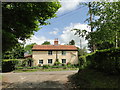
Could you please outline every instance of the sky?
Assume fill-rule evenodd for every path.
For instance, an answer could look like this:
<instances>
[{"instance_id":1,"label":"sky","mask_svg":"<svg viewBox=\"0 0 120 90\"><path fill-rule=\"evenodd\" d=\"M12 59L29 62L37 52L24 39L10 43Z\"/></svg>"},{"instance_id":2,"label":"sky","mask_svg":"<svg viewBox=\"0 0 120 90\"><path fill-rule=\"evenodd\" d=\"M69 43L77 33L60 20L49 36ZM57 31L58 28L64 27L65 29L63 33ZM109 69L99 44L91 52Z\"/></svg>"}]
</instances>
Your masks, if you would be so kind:
<instances>
[{"instance_id":1,"label":"sky","mask_svg":"<svg viewBox=\"0 0 120 90\"><path fill-rule=\"evenodd\" d=\"M80 39L82 43L82 47L87 47L87 43L89 42L83 38L79 37L76 35L74 35L75 31L70 31L75 28L80 29L87 29L85 30L90 31L90 29L86 22L85 21L89 16L87 14L88 10L87 6L82 6L78 4L81 2L82 2L84 1L80 0L67 0L66 2L62 0L60 0L61 5L62 5L60 9L56 12L57 16L58 17L47 20L51 23L50 25L40 26L42 27L39 31L35 32L35 33L31 38L26 40L26 45L29 44L34 43L38 43L36 44L41 45L44 41L48 41L52 44L54 43L54 39L57 38L58 38L59 42L59 44L64 45L64 44L68 44L70 42L68 41L74 40L75 42L75 46L79 47L80 45ZM86 1L87 3L87 0L84 0L85 3Z\"/></svg>"}]
</instances>

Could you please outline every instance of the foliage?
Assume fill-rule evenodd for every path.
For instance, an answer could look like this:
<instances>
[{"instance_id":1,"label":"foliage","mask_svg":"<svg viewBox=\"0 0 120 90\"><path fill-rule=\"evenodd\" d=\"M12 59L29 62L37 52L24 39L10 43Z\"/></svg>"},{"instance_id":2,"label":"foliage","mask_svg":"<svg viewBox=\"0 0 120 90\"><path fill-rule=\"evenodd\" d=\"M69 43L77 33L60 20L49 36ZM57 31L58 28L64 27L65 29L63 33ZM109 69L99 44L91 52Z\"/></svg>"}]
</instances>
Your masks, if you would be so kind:
<instances>
[{"instance_id":1,"label":"foliage","mask_svg":"<svg viewBox=\"0 0 120 90\"><path fill-rule=\"evenodd\" d=\"M46 42L42 43L42 45L50 45L52 44L48 41L44 41Z\"/></svg>"},{"instance_id":2,"label":"foliage","mask_svg":"<svg viewBox=\"0 0 120 90\"><path fill-rule=\"evenodd\" d=\"M33 44L26 45L24 49L26 53L27 52L28 54L32 54L32 49L34 45L38 45L35 43L31 43Z\"/></svg>"},{"instance_id":3,"label":"foliage","mask_svg":"<svg viewBox=\"0 0 120 90\"><path fill-rule=\"evenodd\" d=\"M16 67L17 71L19 69L23 69L25 67Z\"/></svg>"},{"instance_id":4,"label":"foliage","mask_svg":"<svg viewBox=\"0 0 120 90\"><path fill-rule=\"evenodd\" d=\"M118 73L119 72L120 74L120 48L110 48L112 49L108 49L96 51L96 52L90 55L86 56L86 59L91 62L92 67L100 71L101 71L113 74L116 73Z\"/></svg>"},{"instance_id":5,"label":"foliage","mask_svg":"<svg viewBox=\"0 0 120 90\"><path fill-rule=\"evenodd\" d=\"M27 58L23 60L21 66L23 67L27 66L25 67L30 66L31 68L33 60L32 58L31 58Z\"/></svg>"},{"instance_id":6,"label":"foliage","mask_svg":"<svg viewBox=\"0 0 120 90\"><path fill-rule=\"evenodd\" d=\"M114 47L118 47L118 44L120 36L120 28L119 24L120 22L119 18L120 20L120 16L119 12L120 14L119 8L120 10L120 2L106 2L102 1L104 2L95 2L91 3L92 10L88 13L92 13L95 18L97 15L97 19L96 19L91 23L92 27L93 25L95 29L96 27L96 31L94 32L89 33L89 36L88 34L87 38L92 37L92 40L97 43L102 44L105 42L109 42L110 44L114 44Z\"/></svg>"},{"instance_id":7,"label":"foliage","mask_svg":"<svg viewBox=\"0 0 120 90\"><path fill-rule=\"evenodd\" d=\"M89 47L91 51L94 51L96 49L105 49L105 46L103 45L107 45L107 48L116 47L120 47L120 24L119 26L120 20L120 1L116 2L105 2L105 0L104 1L98 2L96 2L82 3L82 5L86 5L88 8L89 6L88 15L92 15L90 17L85 20L88 21L89 24L87 24L91 27L91 31L90 32L85 30L77 29L72 29L76 31L75 35L79 35L79 37L85 37L88 41Z\"/></svg>"},{"instance_id":8,"label":"foliage","mask_svg":"<svg viewBox=\"0 0 120 90\"><path fill-rule=\"evenodd\" d=\"M87 50L85 46L84 48L80 49L79 47L78 50L78 56L83 56L87 54Z\"/></svg>"},{"instance_id":9,"label":"foliage","mask_svg":"<svg viewBox=\"0 0 120 90\"><path fill-rule=\"evenodd\" d=\"M75 41L73 40L72 39L69 43L69 45L75 45Z\"/></svg>"},{"instance_id":10,"label":"foliage","mask_svg":"<svg viewBox=\"0 0 120 90\"><path fill-rule=\"evenodd\" d=\"M86 66L86 57L84 56L79 56L80 67L83 68Z\"/></svg>"},{"instance_id":11,"label":"foliage","mask_svg":"<svg viewBox=\"0 0 120 90\"><path fill-rule=\"evenodd\" d=\"M41 67L41 64L38 64L38 67Z\"/></svg>"},{"instance_id":12,"label":"foliage","mask_svg":"<svg viewBox=\"0 0 120 90\"><path fill-rule=\"evenodd\" d=\"M56 61L54 63L55 66L62 64L61 63L60 64L59 59L56 59Z\"/></svg>"},{"instance_id":13,"label":"foliage","mask_svg":"<svg viewBox=\"0 0 120 90\"><path fill-rule=\"evenodd\" d=\"M43 65L43 67L42 65L43 69L48 69L49 67L49 65Z\"/></svg>"},{"instance_id":14,"label":"foliage","mask_svg":"<svg viewBox=\"0 0 120 90\"><path fill-rule=\"evenodd\" d=\"M6 51L6 52L2 54L2 58L5 59L20 59L24 57L24 49L23 45L19 43L20 44L18 44L14 47L15 48L9 51Z\"/></svg>"},{"instance_id":15,"label":"foliage","mask_svg":"<svg viewBox=\"0 0 120 90\"><path fill-rule=\"evenodd\" d=\"M15 70L15 68L19 61L15 59L6 59L2 60L2 72L9 72Z\"/></svg>"},{"instance_id":16,"label":"foliage","mask_svg":"<svg viewBox=\"0 0 120 90\"><path fill-rule=\"evenodd\" d=\"M55 2L3 2L2 5L2 36L3 34L2 41L3 41L2 44L3 48L2 49L3 52L7 51L13 48L18 42L18 40L26 41L24 40L30 38L30 36L34 34L34 32L39 30L39 28L38 27L42 25L46 25L50 23L47 20L52 18L56 16L56 12L60 7L61 6L59 2L57 1L53 1Z\"/></svg>"}]
</instances>

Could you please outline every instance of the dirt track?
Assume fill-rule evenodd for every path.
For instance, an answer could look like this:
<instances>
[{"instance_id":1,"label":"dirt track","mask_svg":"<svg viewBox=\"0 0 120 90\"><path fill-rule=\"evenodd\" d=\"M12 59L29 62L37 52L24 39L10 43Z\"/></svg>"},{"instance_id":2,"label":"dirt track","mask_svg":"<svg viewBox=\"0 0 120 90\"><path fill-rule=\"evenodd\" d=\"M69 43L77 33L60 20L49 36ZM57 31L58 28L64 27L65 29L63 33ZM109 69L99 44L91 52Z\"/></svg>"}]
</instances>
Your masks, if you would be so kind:
<instances>
[{"instance_id":1,"label":"dirt track","mask_svg":"<svg viewBox=\"0 0 120 90\"><path fill-rule=\"evenodd\" d=\"M74 74L77 73L77 70L73 71L60 71L44 72L31 72L27 73L29 72L25 73L4 73L3 76L3 81L2 79L3 86L1 87L6 88L60 88L64 90L68 89L66 88L71 88L72 86L69 81L69 77Z\"/></svg>"}]
</instances>

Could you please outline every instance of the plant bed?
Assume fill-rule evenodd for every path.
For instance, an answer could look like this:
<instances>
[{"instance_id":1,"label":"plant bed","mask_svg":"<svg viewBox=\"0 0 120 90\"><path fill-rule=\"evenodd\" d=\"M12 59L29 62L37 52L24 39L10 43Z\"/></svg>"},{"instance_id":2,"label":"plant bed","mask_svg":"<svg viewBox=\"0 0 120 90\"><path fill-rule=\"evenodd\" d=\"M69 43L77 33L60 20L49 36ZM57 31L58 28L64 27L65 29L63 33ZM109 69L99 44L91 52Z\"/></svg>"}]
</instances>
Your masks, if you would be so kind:
<instances>
[{"instance_id":1,"label":"plant bed","mask_svg":"<svg viewBox=\"0 0 120 90\"><path fill-rule=\"evenodd\" d=\"M45 69L41 68L33 69L29 69L25 68L27 69L20 69L12 71L14 72L29 72L42 71L57 71L70 70L78 70L78 68L43 68Z\"/></svg>"}]
</instances>

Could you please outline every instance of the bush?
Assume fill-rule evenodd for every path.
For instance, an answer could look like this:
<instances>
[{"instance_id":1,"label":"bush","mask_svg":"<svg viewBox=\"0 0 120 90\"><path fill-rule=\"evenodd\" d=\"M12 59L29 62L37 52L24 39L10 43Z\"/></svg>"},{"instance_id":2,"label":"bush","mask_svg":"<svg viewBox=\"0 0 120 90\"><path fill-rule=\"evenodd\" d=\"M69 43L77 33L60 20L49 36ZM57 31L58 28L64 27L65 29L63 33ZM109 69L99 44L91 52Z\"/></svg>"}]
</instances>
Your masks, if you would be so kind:
<instances>
[{"instance_id":1,"label":"bush","mask_svg":"<svg viewBox=\"0 0 120 90\"><path fill-rule=\"evenodd\" d=\"M48 65L43 65L43 69L47 69L51 66Z\"/></svg>"},{"instance_id":2,"label":"bush","mask_svg":"<svg viewBox=\"0 0 120 90\"><path fill-rule=\"evenodd\" d=\"M16 69L23 69L25 67L16 67Z\"/></svg>"},{"instance_id":3,"label":"bush","mask_svg":"<svg viewBox=\"0 0 120 90\"><path fill-rule=\"evenodd\" d=\"M57 58L54 64L56 66L62 64L59 62L59 58L58 60Z\"/></svg>"},{"instance_id":4,"label":"bush","mask_svg":"<svg viewBox=\"0 0 120 90\"><path fill-rule=\"evenodd\" d=\"M15 68L19 62L19 60L15 59L5 59L3 60L2 61L2 72L9 72L15 70Z\"/></svg>"},{"instance_id":5,"label":"bush","mask_svg":"<svg viewBox=\"0 0 120 90\"><path fill-rule=\"evenodd\" d=\"M95 53L92 54L87 56L86 59L91 62L92 67L100 71L108 72L109 73L113 73L111 74L116 73L118 73L119 72L120 74L120 48L112 48L110 49L100 50L95 52Z\"/></svg>"},{"instance_id":6,"label":"bush","mask_svg":"<svg viewBox=\"0 0 120 90\"><path fill-rule=\"evenodd\" d=\"M38 67L41 67L41 64L38 64Z\"/></svg>"}]
</instances>

